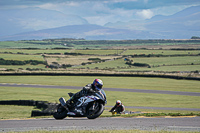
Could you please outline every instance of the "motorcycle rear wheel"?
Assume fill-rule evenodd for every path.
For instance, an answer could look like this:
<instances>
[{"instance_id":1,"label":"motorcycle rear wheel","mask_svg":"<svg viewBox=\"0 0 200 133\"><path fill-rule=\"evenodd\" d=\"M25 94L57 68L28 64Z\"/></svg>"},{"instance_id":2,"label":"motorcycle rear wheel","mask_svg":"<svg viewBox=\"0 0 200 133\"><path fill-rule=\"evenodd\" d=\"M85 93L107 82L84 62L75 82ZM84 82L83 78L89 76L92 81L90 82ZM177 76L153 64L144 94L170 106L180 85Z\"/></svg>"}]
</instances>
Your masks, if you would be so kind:
<instances>
[{"instance_id":1,"label":"motorcycle rear wheel","mask_svg":"<svg viewBox=\"0 0 200 133\"><path fill-rule=\"evenodd\" d=\"M94 119L98 117L103 113L104 109L104 107L102 103L97 102L93 104L89 104L86 110L86 117L89 119ZM92 108L93 108L94 105L95 107L95 109L93 110L89 110Z\"/></svg>"},{"instance_id":2,"label":"motorcycle rear wheel","mask_svg":"<svg viewBox=\"0 0 200 133\"><path fill-rule=\"evenodd\" d=\"M67 115L67 110L63 107L62 106L60 103L57 108L57 110L54 114L53 112L53 117L57 120L61 120L65 118Z\"/></svg>"}]
</instances>

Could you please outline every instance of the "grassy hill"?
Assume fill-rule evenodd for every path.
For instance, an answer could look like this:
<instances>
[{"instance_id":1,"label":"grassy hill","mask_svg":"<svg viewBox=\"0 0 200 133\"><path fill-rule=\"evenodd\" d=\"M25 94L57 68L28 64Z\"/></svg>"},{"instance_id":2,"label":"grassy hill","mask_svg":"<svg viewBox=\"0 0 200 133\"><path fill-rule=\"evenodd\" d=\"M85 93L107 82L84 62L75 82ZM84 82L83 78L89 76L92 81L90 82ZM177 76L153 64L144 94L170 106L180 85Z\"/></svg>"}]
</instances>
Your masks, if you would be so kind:
<instances>
[{"instance_id":1,"label":"grassy hill","mask_svg":"<svg viewBox=\"0 0 200 133\"><path fill-rule=\"evenodd\" d=\"M8 72L59 72L81 72L88 73L92 72L109 73L136 73L140 72L163 73L168 73L182 75L186 76L191 75L199 78L200 64L200 40L131 40L101 40L97 41L80 39L50 39L48 40L32 40L0 42L0 57L3 62L4 63L0 62L0 67L1 73ZM15 64L11 63L3 64L10 61L15 62L26 61L26 64L20 65ZM33 64L34 60L38 61L42 61L45 63L34 63Z\"/></svg>"}]
</instances>

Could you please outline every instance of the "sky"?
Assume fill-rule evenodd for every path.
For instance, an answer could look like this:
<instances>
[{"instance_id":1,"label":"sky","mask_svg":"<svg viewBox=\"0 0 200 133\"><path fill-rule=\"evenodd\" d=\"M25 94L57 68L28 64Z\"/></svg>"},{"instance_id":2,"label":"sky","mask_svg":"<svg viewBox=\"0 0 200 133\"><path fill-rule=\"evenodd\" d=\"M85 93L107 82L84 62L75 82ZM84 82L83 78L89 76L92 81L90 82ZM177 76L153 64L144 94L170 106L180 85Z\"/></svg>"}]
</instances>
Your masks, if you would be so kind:
<instances>
[{"instance_id":1,"label":"sky","mask_svg":"<svg viewBox=\"0 0 200 133\"><path fill-rule=\"evenodd\" d=\"M175 13L191 6L195 6L200 5L200 0L0 0L0 13L4 10L22 9L29 8L33 8L37 7L38 8L56 11L60 12L67 15L76 15L86 20L87 20L88 23L93 24L102 25L102 26L109 22L113 23L120 22L127 22L133 20L142 20L149 19L156 15L171 15Z\"/></svg>"}]
</instances>

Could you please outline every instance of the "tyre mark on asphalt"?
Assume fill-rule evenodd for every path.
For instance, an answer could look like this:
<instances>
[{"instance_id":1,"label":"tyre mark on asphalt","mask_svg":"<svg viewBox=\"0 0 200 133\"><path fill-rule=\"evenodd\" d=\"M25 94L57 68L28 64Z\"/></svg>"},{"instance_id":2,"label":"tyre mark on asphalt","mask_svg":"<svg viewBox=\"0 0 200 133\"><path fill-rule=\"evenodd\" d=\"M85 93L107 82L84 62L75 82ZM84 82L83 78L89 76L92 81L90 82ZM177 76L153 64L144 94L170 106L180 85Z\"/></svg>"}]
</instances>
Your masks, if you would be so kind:
<instances>
[{"instance_id":1,"label":"tyre mark on asphalt","mask_svg":"<svg viewBox=\"0 0 200 133\"><path fill-rule=\"evenodd\" d=\"M196 92L187 92L175 91L171 91L157 90L153 90L137 89L133 89L117 88L104 88L105 91L115 91L126 92L130 92L147 93L162 94L179 95L196 96L200 96L200 93ZM24 84L14 84L0 83L0 86L13 87L23 87L40 88L48 88L57 89L55 88L62 89L79 89L79 90L83 88L75 86L63 86L47 85L40 85Z\"/></svg>"}]
</instances>

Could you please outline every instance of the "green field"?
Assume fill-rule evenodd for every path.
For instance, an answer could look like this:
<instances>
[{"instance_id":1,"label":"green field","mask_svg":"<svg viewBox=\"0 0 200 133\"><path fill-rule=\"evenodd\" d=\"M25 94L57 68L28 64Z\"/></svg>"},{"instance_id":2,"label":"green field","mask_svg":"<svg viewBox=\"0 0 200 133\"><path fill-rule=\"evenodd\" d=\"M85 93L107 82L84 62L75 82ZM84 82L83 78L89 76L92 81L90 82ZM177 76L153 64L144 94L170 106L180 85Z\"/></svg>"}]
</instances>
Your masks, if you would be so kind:
<instances>
[{"instance_id":1,"label":"green field","mask_svg":"<svg viewBox=\"0 0 200 133\"><path fill-rule=\"evenodd\" d=\"M20 48L18 49L25 48L38 48L42 49L51 48L49 49L59 47L63 47L65 46L55 45L50 44L48 45L49 44L45 45L40 45L31 43L27 43L22 41L23 42L17 41L2 41L4 42L0 41L0 48L4 48L8 49L13 48L11 49L16 48Z\"/></svg>"},{"instance_id":2,"label":"green field","mask_svg":"<svg viewBox=\"0 0 200 133\"><path fill-rule=\"evenodd\" d=\"M108 102L107 105L112 106L114 105L116 100L120 99L122 101L124 105L129 106L135 106L154 107L161 107L182 108L200 108L199 105L199 97L197 96L181 96L162 94L150 94L142 93L118 92L106 91L107 98ZM0 97L1 95L1 100L34 100L54 102L60 102L57 100L61 97L65 97L67 99L70 97L66 94L69 92L73 92L74 93L80 90L73 90L55 89L35 88L25 88L5 87L1 87L0 90L1 92Z\"/></svg>"},{"instance_id":3,"label":"green field","mask_svg":"<svg viewBox=\"0 0 200 133\"><path fill-rule=\"evenodd\" d=\"M81 91L81 88L87 84L92 82L94 78L101 78L104 82L104 88L118 88L141 89L162 90L179 91L196 92L200 92L200 82L196 81L188 80L175 80L171 79L149 78L134 78L126 77L122 78L118 77L92 77L88 76L84 77L76 76L0 76L0 83L32 84L55 85L75 86L79 86ZM133 106L156 107L160 107L183 108L200 108L199 104L200 100L198 96L183 96L179 95L159 94L138 93L130 92L124 92L106 91L107 99L108 102L107 105L112 106L114 105L116 100L120 99L125 106ZM69 98L67 94L69 91L74 93L80 90L62 89L50 88L38 88L16 87L5 87L1 86L0 89L0 100L38 100L47 101L55 103L58 103L58 99L61 97ZM34 109L33 107L19 106L1 106L0 117L1 119L18 118L29 118L32 110ZM173 112L175 113L179 112L180 113L196 113L196 111L188 111L164 110L132 109L127 108L127 110L132 111L158 112L162 112L169 113ZM105 110L103 114L107 116L111 114L110 113Z\"/></svg>"},{"instance_id":4,"label":"green field","mask_svg":"<svg viewBox=\"0 0 200 133\"><path fill-rule=\"evenodd\" d=\"M2 58L6 60L18 60L18 61L33 60L44 61L43 57L40 55L29 55L15 54L0 54L0 58Z\"/></svg>"},{"instance_id":5,"label":"green field","mask_svg":"<svg viewBox=\"0 0 200 133\"><path fill-rule=\"evenodd\" d=\"M125 55L139 55L143 54L147 55L151 54L149 55L191 55L200 54L200 50L147 50L149 49L143 50L139 49L135 50L132 50L130 49L126 51L122 54Z\"/></svg>"},{"instance_id":6,"label":"green field","mask_svg":"<svg viewBox=\"0 0 200 133\"><path fill-rule=\"evenodd\" d=\"M34 108L35 107L29 106L22 106L6 105L0 105L0 120L5 119L16 119L14 118L20 119L29 118L31 117L31 113Z\"/></svg>"},{"instance_id":7,"label":"green field","mask_svg":"<svg viewBox=\"0 0 200 133\"><path fill-rule=\"evenodd\" d=\"M68 53L77 53L82 54L97 55L112 55L119 54L125 50L111 50L113 49L109 50L110 49L106 50L101 49L97 50L93 49L94 50L82 50L68 49L64 50L60 49L61 50L57 49L38 49L34 50L30 49L7 49L3 48L5 49L0 49L0 53L7 53L7 54L11 53L15 54L19 53L28 54L55 54L60 53L58 54L63 54L67 52Z\"/></svg>"},{"instance_id":8,"label":"green field","mask_svg":"<svg viewBox=\"0 0 200 133\"><path fill-rule=\"evenodd\" d=\"M79 68L85 68L89 67L91 69L99 68L100 69L108 69L110 68L119 71L136 71L138 70L143 71L141 70L150 71L190 71L194 71L198 70L199 72L200 68L199 66L200 64L200 57L196 56L184 56L180 57L154 57L150 58L146 57L136 58L128 58L134 61L132 62L142 63L146 63L150 65L151 67L152 68L142 67L130 66L125 63L127 62L123 60L125 59L121 59L105 62L100 63L96 64L92 64L83 66L76 67Z\"/></svg>"},{"instance_id":9,"label":"green field","mask_svg":"<svg viewBox=\"0 0 200 133\"><path fill-rule=\"evenodd\" d=\"M182 47L194 48L194 45L199 45L200 40L194 40L190 39L186 40L162 40L164 39L158 40L132 40L91 40L71 39L67 38L65 39L55 39L37 40L33 40L13 41L8 41L0 42L0 48L40 48L44 49L49 48L47 49L55 48L59 48L80 49L102 49L115 48L119 48L123 49L125 47L130 47L149 48L155 47L155 46L159 48L168 48L176 46L175 47L175 48L179 47L183 48Z\"/></svg>"},{"instance_id":10,"label":"green field","mask_svg":"<svg viewBox=\"0 0 200 133\"><path fill-rule=\"evenodd\" d=\"M122 49L120 49L118 50L119 49L111 50L113 49L109 50L101 49L97 50L93 49L95 50L76 50L72 52L77 53L86 54L101 55L112 55L116 54L116 55L121 53L125 50Z\"/></svg>"},{"instance_id":11,"label":"green field","mask_svg":"<svg viewBox=\"0 0 200 133\"><path fill-rule=\"evenodd\" d=\"M160 78L154 78L134 77L113 77L97 76L99 77L91 76L0 76L0 83L4 83L31 84L51 85L72 86L79 86L80 88L88 83L91 83L95 78L99 78L103 80L106 88L118 88L137 89L158 90L160 90L179 91L194 92L200 92L200 83L199 81L189 80L179 80Z\"/></svg>"},{"instance_id":12,"label":"green field","mask_svg":"<svg viewBox=\"0 0 200 133\"><path fill-rule=\"evenodd\" d=\"M17 54L17 53L21 54L19 53L24 54L30 54L30 55L34 54L38 54L38 55L42 54L46 54L57 53L64 54L65 52L69 52L72 50L69 50L65 49L67 50L62 50L48 49L39 49L35 50L21 49L0 49L0 53L5 53L10 54L8 53Z\"/></svg>"},{"instance_id":13,"label":"green field","mask_svg":"<svg viewBox=\"0 0 200 133\"><path fill-rule=\"evenodd\" d=\"M99 78L103 80L105 88L119 88L140 89L162 90L179 91L196 92L200 92L200 81L184 80L163 79L159 78L147 78L115 77L93 77L87 76L83 77L79 76L0 76L0 83L6 83L29 84L36 84L51 85L74 86L79 86L80 89L88 83L92 82L94 78ZM106 91L108 101L107 105L113 106L116 100L120 99L125 106L163 107L182 108L200 108L199 104L200 101L198 96L183 96L179 95L159 94L138 93L130 92L124 92ZM74 93L80 90L60 89L54 89L42 88L10 87L0 87L0 100L39 100L53 102L58 102L59 97L64 97L67 99L69 98L67 94L69 91ZM169 111L155 110L145 110L145 111L150 112L182 112L187 113L190 111L173 111L167 110ZM144 111L144 110L135 109L128 109L126 110L139 111ZM32 109L24 107L26 113ZM6 118L2 113L1 118L5 119ZM109 113L105 111L104 114L108 115ZM22 117L19 113L19 117L17 114L16 116L21 118ZM6 107L2 107L3 109Z\"/></svg>"},{"instance_id":14,"label":"green field","mask_svg":"<svg viewBox=\"0 0 200 133\"><path fill-rule=\"evenodd\" d=\"M68 40L56 39L54 40L46 40L36 41L32 40L28 41L10 41L0 42L0 58L3 58L5 60L20 60L18 61L30 60L47 61L48 66L52 65L55 66L54 64L63 65L74 66L69 68L75 71L81 71L77 69L80 69L91 70L105 70L117 72L147 71L164 71L168 72L181 71L199 71L200 60L199 56L200 52L198 43L192 43L184 42L183 40L179 41L171 40L168 42L165 40L159 40L165 43L156 44L155 40L151 42L147 40L135 40L135 42L148 42L146 43L138 44L136 43L132 44L128 44L128 42L134 42L133 40L119 41L101 41L79 40ZM37 68L46 71L53 71L44 67L47 65L39 65L35 66L27 64L22 66L6 65L0 65L0 67L3 72L8 69L13 70L18 72L20 68L21 69L26 70L29 68L37 70ZM144 63L149 65L151 67L140 67L127 64L126 65L127 61L124 61L125 57L132 61L132 63ZM82 45L85 47L93 45L94 49L81 49ZM116 46L120 45L128 46L130 47L121 47L113 49L110 45ZM54 70L55 71L59 70L67 72L69 70L61 69L57 65ZM97 58L103 61L98 62L90 60L88 60L92 58ZM169 49L175 45L179 47L175 50ZM133 49L129 46L133 46L137 45L141 47ZM167 46L167 49L160 49L159 46ZM152 44L158 49L151 48ZM52 49L54 48L66 48L64 49ZM105 44L109 44L109 46L105 47ZM41 55L45 53L45 58ZM70 45L75 47L67 47ZM110 61L103 62L108 59ZM26 46L27 49L22 49ZM60 44L65 44L66 46L62 45ZM145 48L141 48L142 45ZM32 48L38 48L36 49L30 49ZM97 49L95 48L100 47Z\"/></svg>"},{"instance_id":15,"label":"green field","mask_svg":"<svg viewBox=\"0 0 200 133\"><path fill-rule=\"evenodd\" d=\"M14 73L16 70L16 72L19 71L17 72L21 71L19 69L27 70L26 69L28 68L38 70L36 69L49 70L49 69L44 67L46 66L41 64L39 65L31 65L27 64L29 65L0 65L0 68L3 69L8 69L8 70L12 69Z\"/></svg>"},{"instance_id":16,"label":"green field","mask_svg":"<svg viewBox=\"0 0 200 133\"><path fill-rule=\"evenodd\" d=\"M145 67L132 67L124 69L123 68L119 70L117 68L117 71L125 72L129 72L134 71L132 72L137 71L142 71L140 72L145 71L159 71L157 72L161 71L162 73L162 71L169 72L175 72L173 71L177 72L181 72L179 73L186 71L190 72L191 71L200 71L200 65L178 65L176 66L165 66L153 67L149 68ZM188 74L189 76L189 73Z\"/></svg>"},{"instance_id":17,"label":"green field","mask_svg":"<svg viewBox=\"0 0 200 133\"><path fill-rule=\"evenodd\" d=\"M57 49L35 49L37 50L29 49L22 49L2 48L1 50L0 48L0 53L15 53L34 54L40 54L57 53L64 54L65 52L72 53L90 54L99 55L110 55L114 54L131 55L143 55L141 54L150 55L195 55L200 54L200 50L163 50L159 50L145 49L147 50L138 49L134 50L130 49L125 50L123 49L95 49L87 50L69 49L64 50L60 49L61 50Z\"/></svg>"},{"instance_id":18,"label":"green field","mask_svg":"<svg viewBox=\"0 0 200 133\"><path fill-rule=\"evenodd\" d=\"M93 62L87 59L94 58L99 58L103 60L105 59L114 59L106 62L105 62L90 64L74 67L72 68L99 69L107 69L118 71L170 71L200 71L200 60L199 56L190 56L170 57L150 57L152 58L147 57L133 58L128 58L134 62L139 63L145 63L150 65L151 67L150 68L144 67L140 67L132 66L128 65L124 59L120 59L114 60L116 58L121 57L119 56L97 56L99 55L93 56L84 55L80 56L71 56L55 55L57 56L48 55L47 57L46 55L47 63L50 64L53 62L56 62L60 64L80 65L83 63ZM21 61L28 60L33 60L44 61L44 60L43 56L39 55L33 55L13 54L0 54L0 58L2 58L6 60L17 60ZM16 70L19 68L24 68L22 69L31 68L37 68L37 66L23 65L19 66L11 65L0 65L0 68L10 69L14 69ZM107 52L102 52L102 54L108 54L109 52L113 53L110 51L105 51ZM45 65L43 65L42 68L45 69ZM38 69L42 67L38 65ZM62 51L58 51L56 52L60 52Z\"/></svg>"}]
</instances>

